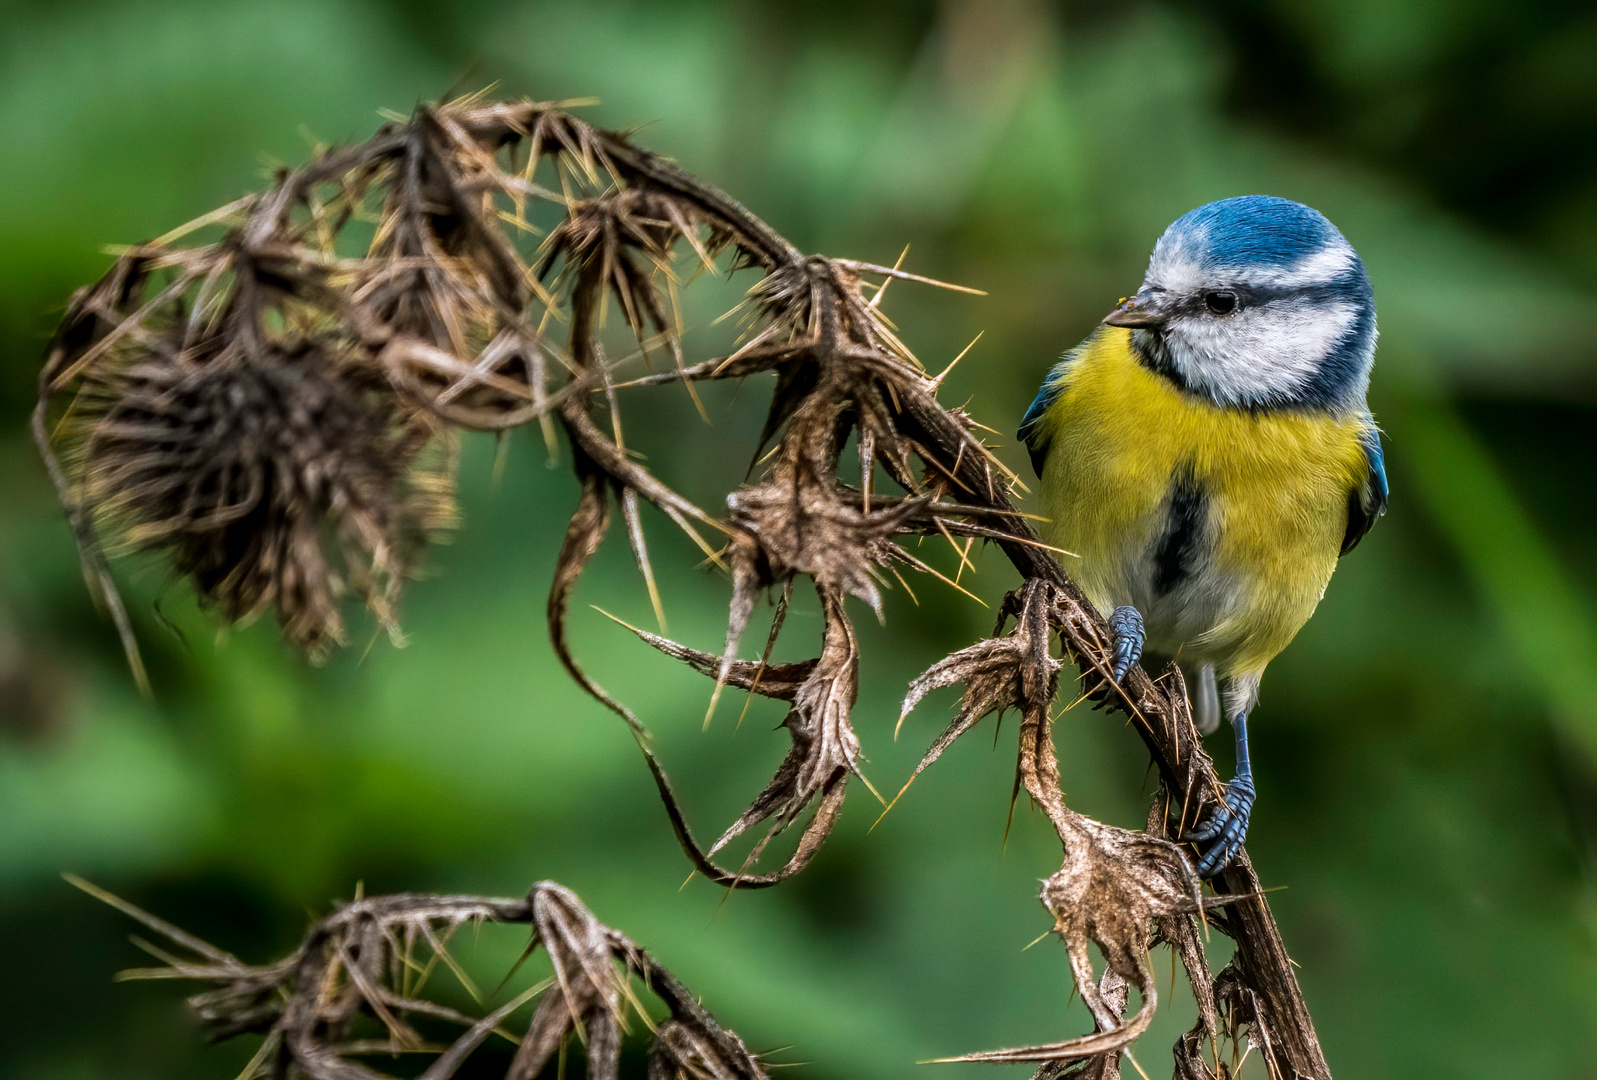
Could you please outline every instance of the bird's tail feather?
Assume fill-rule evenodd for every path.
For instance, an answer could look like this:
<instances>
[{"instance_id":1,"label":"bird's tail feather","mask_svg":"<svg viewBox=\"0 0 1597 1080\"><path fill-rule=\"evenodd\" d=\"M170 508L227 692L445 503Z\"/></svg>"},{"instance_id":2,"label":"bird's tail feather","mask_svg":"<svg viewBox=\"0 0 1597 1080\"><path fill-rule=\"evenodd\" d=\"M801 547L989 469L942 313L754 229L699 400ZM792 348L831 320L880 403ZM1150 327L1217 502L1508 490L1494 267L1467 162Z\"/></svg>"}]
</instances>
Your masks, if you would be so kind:
<instances>
[{"instance_id":1,"label":"bird's tail feather","mask_svg":"<svg viewBox=\"0 0 1597 1080\"><path fill-rule=\"evenodd\" d=\"M1221 718L1221 709L1214 664L1208 663L1198 667L1189 683L1194 723L1200 733L1206 736L1218 730Z\"/></svg>"}]
</instances>

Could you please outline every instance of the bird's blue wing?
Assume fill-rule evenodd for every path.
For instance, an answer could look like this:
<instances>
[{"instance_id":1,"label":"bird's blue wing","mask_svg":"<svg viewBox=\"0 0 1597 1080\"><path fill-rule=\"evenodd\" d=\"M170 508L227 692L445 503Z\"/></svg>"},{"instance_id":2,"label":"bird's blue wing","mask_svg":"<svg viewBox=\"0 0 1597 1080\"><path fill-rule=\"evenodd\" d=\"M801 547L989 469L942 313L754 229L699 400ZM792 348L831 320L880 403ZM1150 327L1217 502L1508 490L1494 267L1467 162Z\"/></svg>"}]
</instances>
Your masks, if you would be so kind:
<instances>
[{"instance_id":1,"label":"bird's blue wing","mask_svg":"<svg viewBox=\"0 0 1597 1080\"><path fill-rule=\"evenodd\" d=\"M1044 464L1047 454L1048 440L1043 431L1041 421L1064 387L1063 372L1064 363L1050 370L1038 393L1024 415L1017 433L1019 438L1027 447L1034 470L1038 477L1042 476Z\"/></svg>"},{"instance_id":2,"label":"bird's blue wing","mask_svg":"<svg viewBox=\"0 0 1597 1080\"><path fill-rule=\"evenodd\" d=\"M1349 492L1347 525L1341 548L1341 555L1353 550L1379 517L1386 512L1389 490L1384 464L1384 455L1378 431L1372 423L1365 431L1363 442L1368 470L1363 484Z\"/></svg>"},{"instance_id":3,"label":"bird's blue wing","mask_svg":"<svg viewBox=\"0 0 1597 1080\"><path fill-rule=\"evenodd\" d=\"M1036 396L1024 415L1017 433L1020 440L1027 446L1035 473L1041 478L1048 451L1049 439L1052 433L1044 422L1046 415L1066 388L1072 368L1102 339L1102 334L1109 327L1100 326L1078 345L1068 351L1048 372Z\"/></svg>"}]
</instances>

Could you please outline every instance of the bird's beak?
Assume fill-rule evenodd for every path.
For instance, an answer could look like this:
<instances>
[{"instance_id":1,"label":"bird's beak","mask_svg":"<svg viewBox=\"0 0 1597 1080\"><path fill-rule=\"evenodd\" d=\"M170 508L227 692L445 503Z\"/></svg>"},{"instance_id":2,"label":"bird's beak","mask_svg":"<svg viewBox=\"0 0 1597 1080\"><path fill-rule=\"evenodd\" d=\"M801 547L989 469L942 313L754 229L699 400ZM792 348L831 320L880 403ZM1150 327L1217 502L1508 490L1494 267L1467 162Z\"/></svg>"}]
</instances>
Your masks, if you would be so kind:
<instances>
[{"instance_id":1,"label":"bird's beak","mask_svg":"<svg viewBox=\"0 0 1597 1080\"><path fill-rule=\"evenodd\" d=\"M1143 328L1161 326L1170 316L1170 302L1163 290L1144 288L1135 296L1123 301L1102 320L1103 324L1129 328Z\"/></svg>"}]
</instances>

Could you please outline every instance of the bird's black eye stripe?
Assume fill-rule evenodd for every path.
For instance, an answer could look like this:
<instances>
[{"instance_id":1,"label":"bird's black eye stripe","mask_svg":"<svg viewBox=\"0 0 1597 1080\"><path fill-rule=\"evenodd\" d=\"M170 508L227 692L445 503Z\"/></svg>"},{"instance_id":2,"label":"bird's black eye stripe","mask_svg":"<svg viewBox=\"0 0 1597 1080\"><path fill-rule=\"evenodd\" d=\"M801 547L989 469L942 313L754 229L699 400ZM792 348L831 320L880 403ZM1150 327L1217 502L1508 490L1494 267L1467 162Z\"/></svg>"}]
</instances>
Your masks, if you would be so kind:
<instances>
[{"instance_id":1,"label":"bird's black eye stripe","mask_svg":"<svg viewBox=\"0 0 1597 1080\"><path fill-rule=\"evenodd\" d=\"M1215 290L1206 292L1203 297L1205 305L1210 312L1219 315L1226 315L1235 311L1238 306L1238 298L1236 293L1225 290Z\"/></svg>"}]
</instances>

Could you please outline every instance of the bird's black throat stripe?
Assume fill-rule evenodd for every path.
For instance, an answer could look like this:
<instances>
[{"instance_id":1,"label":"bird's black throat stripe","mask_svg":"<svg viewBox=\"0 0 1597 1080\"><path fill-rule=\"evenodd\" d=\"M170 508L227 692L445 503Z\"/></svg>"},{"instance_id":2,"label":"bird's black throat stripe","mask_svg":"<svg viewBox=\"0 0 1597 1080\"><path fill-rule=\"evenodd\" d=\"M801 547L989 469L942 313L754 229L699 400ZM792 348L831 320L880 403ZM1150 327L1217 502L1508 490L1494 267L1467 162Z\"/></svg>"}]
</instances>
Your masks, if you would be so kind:
<instances>
[{"instance_id":1,"label":"bird's black throat stripe","mask_svg":"<svg viewBox=\"0 0 1597 1080\"><path fill-rule=\"evenodd\" d=\"M1204 550L1204 535L1208 514L1208 497L1189 466L1183 466L1174 474L1166 504L1166 518L1164 527L1153 553L1154 567L1153 587L1156 597L1168 595L1196 570Z\"/></svg>"},{"instance_id":2,"label":"bird's black throat stripe","mask_svg":"<svg viewBox=\"0 0 1597 1080\"><path fill-rule=\"evenodd\" d=\"M1184 392L1196 393L1173 360L1164 335L1156 330L1138 329L1131 333L1131 351L1140 363L1149 370L1167 379Z\"/></svg>"}]
</instances>

